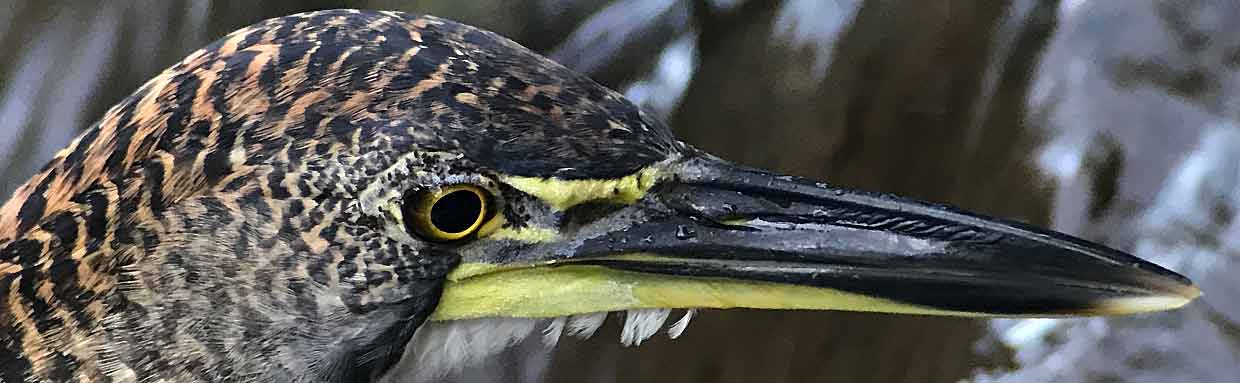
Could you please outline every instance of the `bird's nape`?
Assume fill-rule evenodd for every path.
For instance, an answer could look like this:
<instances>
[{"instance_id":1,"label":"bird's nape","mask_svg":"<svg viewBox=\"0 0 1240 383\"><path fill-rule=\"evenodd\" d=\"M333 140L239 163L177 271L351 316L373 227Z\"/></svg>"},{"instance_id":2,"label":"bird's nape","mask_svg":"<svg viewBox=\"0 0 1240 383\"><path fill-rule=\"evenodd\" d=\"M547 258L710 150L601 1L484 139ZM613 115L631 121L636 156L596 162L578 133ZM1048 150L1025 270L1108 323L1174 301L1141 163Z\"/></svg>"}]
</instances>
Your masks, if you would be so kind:
<instances>
[{"instance_id":1,"label":"bird's nape","mask_svg":"<svg viewBox=\"0 0 1240 383\"><path fill-rule=\"evenodd\" d=\"M1108 315L1172 309L1201 294L1186 278L1128 254L1059 233L887 195L858 192L730 164L675 140L667 127L612 91L490 32L436 18L399 13L342 10L315 12L268 20L228 35L165 71L107 113L14 194L0 213L0 381L57 382L70 380L315 382L376 381L452 370L537 331L534 321L548 321L547 334L591 334L609 311L629 311L625 343L638 343L659 329L671 308L691 310L670 331L678 336L695 308L809 309L976 316ZM494 334L487 340L469 340L461 334Z\"/></svg>"}]
</instances>

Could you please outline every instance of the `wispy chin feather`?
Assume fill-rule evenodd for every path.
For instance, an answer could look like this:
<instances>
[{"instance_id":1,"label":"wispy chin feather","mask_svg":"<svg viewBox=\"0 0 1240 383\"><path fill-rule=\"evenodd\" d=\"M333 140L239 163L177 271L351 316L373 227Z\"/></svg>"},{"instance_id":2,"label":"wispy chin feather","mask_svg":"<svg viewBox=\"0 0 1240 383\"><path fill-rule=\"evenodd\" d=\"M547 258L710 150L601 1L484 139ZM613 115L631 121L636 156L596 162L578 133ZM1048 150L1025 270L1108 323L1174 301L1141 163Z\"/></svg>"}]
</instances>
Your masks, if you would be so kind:
<instances>
[{"instance_id":1,"label":"wispy chin feather","mask_svg":"<svg viewBox=\"0 0 1240 383\"><path fill-rule=\"evenodd\" d=\"M495 355L537 333L541 334L543 343L549 347L554 347L564 335L585 339L594 335L606 320L608 313L599 312L547 319L517 318L488 318L435 322L428 322L418 329L401 360L381 381L386 383L407 382L432 382L457 373ZM657 334L671 316L671 309L636 309L624 312L620 340L625 346L636 346ZM675 340L682 334L695 314L695 309L688 309L677 321L667 328L668 337Z\"/></svg>"}]
</instances>

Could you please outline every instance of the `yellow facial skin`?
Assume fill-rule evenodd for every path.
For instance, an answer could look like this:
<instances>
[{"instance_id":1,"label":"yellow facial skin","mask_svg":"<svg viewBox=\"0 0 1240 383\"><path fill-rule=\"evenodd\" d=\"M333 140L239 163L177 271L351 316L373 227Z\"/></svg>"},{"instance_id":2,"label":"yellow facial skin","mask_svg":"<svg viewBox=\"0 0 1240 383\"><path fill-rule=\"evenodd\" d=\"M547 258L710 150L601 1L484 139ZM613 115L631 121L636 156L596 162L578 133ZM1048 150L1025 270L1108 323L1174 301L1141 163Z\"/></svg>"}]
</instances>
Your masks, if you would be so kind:
<instances>
[{"instance_id":1,"label":"yellow facial skin","mask_svg":"<svg viewBox=\"0 0 1240 383\"><path fill-rule=\"evenodd\" d=\"M630 204L644 197L648 190L658 182L665 174L661 166L655 165L643 169L632 175L615 179L591 180L565 180L553 178L521 177L510 176L502 179L507 184L521 191L536 197L557 211L562 211L579 204L590 201L605 201L623 204Z\"/></svg>"}]
</instances>

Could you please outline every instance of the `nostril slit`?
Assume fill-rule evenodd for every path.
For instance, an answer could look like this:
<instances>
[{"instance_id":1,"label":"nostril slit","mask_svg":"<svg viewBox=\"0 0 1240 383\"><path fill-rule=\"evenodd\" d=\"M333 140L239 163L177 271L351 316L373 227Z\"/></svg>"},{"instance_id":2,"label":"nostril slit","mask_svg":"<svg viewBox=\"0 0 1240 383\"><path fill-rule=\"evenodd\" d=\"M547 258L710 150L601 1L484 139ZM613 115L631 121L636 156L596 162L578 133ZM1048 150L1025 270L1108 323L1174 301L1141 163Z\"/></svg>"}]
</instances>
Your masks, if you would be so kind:
<instances>
[{"instance_id":1,"label":"nostril slit","mask_svg":"<svg viewBox=\"0 0 1240 383\"><path fill-rule=\"evenodd\" d=\"M604 219L609 216L626 207L627 205L601 201L583 203L572 207L563 212L563 218L560 225L560 230L564 232L572 232L577 230L584 226L598 221Z\"/></svg>"}]
</instances>

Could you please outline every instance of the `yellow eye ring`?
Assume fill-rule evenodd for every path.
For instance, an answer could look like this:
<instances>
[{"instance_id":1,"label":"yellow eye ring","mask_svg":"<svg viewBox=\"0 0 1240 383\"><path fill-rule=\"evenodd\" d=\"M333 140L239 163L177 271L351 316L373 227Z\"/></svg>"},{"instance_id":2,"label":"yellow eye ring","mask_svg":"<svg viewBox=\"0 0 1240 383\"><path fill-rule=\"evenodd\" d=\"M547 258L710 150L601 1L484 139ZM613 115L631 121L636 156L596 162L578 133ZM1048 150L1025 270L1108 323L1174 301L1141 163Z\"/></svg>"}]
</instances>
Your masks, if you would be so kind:
<instances>
[{"instance_id":1,"label":"yellow eye ring","mask_svg":"<svg viewBox=\"0 0 1240 383\"><path fill-rule=\"evenodd\" d=\"M405 199L403 211L407 228L421 237L432 241L441 242L460 240L476 232L482 225L489 214L491 200L487 191L478 186L470 184L456 184L442 187L437 190L420 191Z\"/></svg>"}]
</instances>

